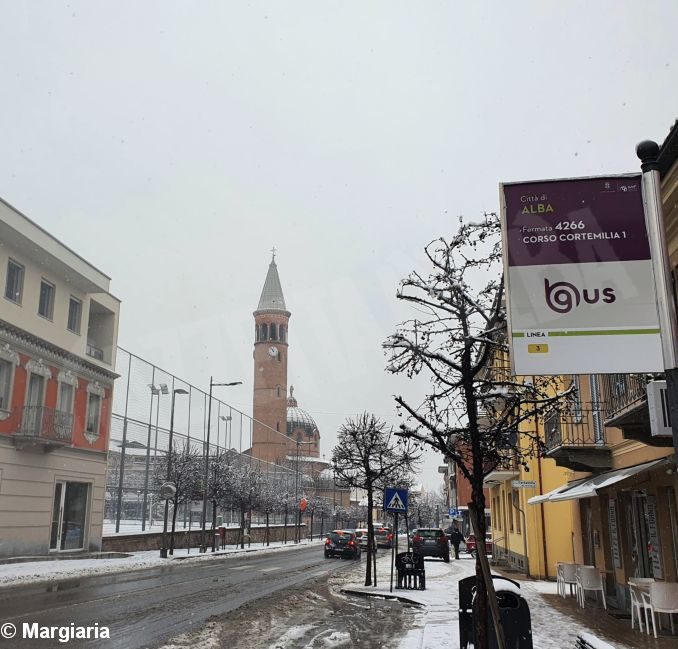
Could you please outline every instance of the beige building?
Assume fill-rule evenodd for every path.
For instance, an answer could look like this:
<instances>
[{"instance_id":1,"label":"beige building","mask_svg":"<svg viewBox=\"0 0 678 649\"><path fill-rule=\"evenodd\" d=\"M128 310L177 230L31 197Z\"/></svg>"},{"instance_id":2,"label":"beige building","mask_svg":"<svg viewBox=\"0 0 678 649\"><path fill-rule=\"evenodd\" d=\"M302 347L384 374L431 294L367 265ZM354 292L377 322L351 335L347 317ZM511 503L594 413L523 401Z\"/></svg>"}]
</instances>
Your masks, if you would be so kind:
<instances>
[{"instance_id":1,"label":"beige building","mask_svg":"<svg viewBox=\"0 0 678 649\"><path fill-rule=\"evenodd\" d=\"M109 293L109 278L10 205L0 200L0 401L0 557L97 550L101 548L106 467L118 325L119 301Z\"/></svg>"}]
</instances>

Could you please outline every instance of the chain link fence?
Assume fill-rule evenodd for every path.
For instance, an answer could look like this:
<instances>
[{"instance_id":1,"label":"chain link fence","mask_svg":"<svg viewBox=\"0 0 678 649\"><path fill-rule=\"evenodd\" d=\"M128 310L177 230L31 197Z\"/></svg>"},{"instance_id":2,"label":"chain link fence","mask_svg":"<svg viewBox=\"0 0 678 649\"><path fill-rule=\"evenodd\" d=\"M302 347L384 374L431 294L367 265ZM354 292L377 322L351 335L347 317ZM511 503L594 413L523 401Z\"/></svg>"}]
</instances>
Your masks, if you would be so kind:
<instances>
[{"instance_id":1,"label":"chain link fence","mask_svg":"<svg viewBox=\"0 0 678 649\"><path fill-rule=\"evenodd\" d=\"M318 498L313 499L313 507L327 529L326 519L343 517L349 503L348 492L337 487L332 476L324 472L314 475L304 465L309 463L290 462L285 467L251 457L253 418L212 395L211 420L208 432L209 394L183 380L124 349L118 347L116 368L120 376L116 382L112 407L104 522L104 535L127 532L162 531L165 501L160 498L158 472L165 462L172 430L174 448L191 448L203 457L228 452L229 461L235 465L247 464L257 469L281 491L292 494L317 494ZM177 512L177 529L198 529L202 522L202 499L179 505ZM219 510L218 525L237 526L240 522L241 511ZM292 523L294 504L289 512L269 514L269 524ZM250 523L255 525L263 523L265 515L254 511Z\"/></svg>"}]
</instances>

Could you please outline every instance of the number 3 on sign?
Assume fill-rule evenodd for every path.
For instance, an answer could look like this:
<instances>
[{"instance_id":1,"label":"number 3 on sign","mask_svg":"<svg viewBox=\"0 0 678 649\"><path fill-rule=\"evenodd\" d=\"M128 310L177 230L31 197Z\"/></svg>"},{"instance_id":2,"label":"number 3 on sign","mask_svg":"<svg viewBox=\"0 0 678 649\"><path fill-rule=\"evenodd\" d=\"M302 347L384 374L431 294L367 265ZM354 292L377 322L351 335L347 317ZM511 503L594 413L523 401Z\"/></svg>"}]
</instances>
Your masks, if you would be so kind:
<instances>
[{"instance_id":1,"label":"number 3 on sign","mask_svg":"<svg viewBox=\"0 0 678 649\"><path fill-rule=\"evenodd\" d=\"M528 353L532 354L535 353L539 354L542 353L548 353L549 349L548 344L528 344Z\"/></svg>"}]
</instances>

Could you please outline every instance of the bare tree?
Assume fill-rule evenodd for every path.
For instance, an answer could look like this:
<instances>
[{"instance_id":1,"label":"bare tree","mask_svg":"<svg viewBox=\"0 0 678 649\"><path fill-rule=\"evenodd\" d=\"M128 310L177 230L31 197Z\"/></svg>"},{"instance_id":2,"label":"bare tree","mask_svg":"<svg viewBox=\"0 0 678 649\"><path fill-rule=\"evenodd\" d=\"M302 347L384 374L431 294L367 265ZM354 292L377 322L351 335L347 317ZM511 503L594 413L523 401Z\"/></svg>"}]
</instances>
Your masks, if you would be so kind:
<instances>
[{"instance_id":1,"label":"bare tree","mask_svg":"<svg viewBox=\"0 0 678 649\"><path fill-rule=\"evenodd\" d=\"M367 519L368 539L374 539L373 513L376 492L388 486L407 480L421 458L421 453L416 443L409 439L398 438L394 436L392 428L372 414L365 412L353 419L349 418L338 432L338 444L333 448L332 463L339 483L343 486L362 489L367 493ZM376 564L373 558L373 543L368 543L365 585L372 586L372 575L374 571L374 585L377 586Z\"/></svg>"},{"instance_id":2,"label":"bare tree","mask_svg":"<svg viewBox=\"0 0 678 649\"><path fill-rule=\"evenodd\" d=\"M387 368L391 373L402 373L411 378L423 372L431 380L431 390L421 403L412 403L400 396L395 399L406 418L400 432L405 438L426 444L456 463L472 486L472 509L481 539L477 546L483 551L485 530L483 480L490 471L509 465L525 464L527 458L541 451L542 443L536 431L535 417L550 409L560 409L568 394L553 377L513 377L508 367L499 221L495 214L486 214L483 222L462 224L450 242L441 238L430 243L424 250L432 269L427 277L415 271L401 283L397 298L413 305L420 316L401 324L384 345L389 357ZM487 594L478 555L476 567L478 605L475 618L476 648L487 649ZM518 430L526 443L518 444Z\"/></svg>"},{"instance_id":3,"label":"bare tree","mask_svg":"<svg viewBox=\"0 0 678 649\"><path fill-rule=\"evenodd\" d=\"M262 485L264 481L263 474L258 467L251 466L245 462L237 465L232 465L230 470L225 476L227 481L224 491L223 505L236 509L240 512L240 529L238 543L244 549L244 540L247 533L247 515L251 519L251 511L256 508Z\"/></svg>"},{"instance_id":4,"label":"bare tree","mask_svg":"<svg viewBox=\"0 0 678 649\"><path fill-rule=\"evenodd\" d=\"M173 506L170 538L169 553L173 555L177 513L179 504L187 503L197 499L197 492L201 489L202 481L202 456L186 441L180 448L174 447L155 465L153 481L157 489L166 482L167 474L167 463L171 458L170 482L175 486L175 492L171 501Z\"/></svg>"}]
</instances>

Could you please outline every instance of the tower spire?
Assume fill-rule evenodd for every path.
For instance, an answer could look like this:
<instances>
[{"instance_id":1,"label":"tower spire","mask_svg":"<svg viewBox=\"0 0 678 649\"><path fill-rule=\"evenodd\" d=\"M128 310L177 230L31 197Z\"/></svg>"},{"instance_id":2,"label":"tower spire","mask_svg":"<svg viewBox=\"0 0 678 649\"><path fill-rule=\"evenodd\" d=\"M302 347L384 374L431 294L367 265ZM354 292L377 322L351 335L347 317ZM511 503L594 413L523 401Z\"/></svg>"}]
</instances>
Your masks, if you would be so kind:
<instances>
[{"instance_id":1,"label":"tower spire","mask_svg":"<svg viewBox=\"0 0 678 649\"><path fill-rule=\"evenodd\" d=\"M287 312L280 280L275 259L276 250L273 246L272 253L272 257L260 298L257 311L278 311Z\"/></svg>"}]
</instances>

